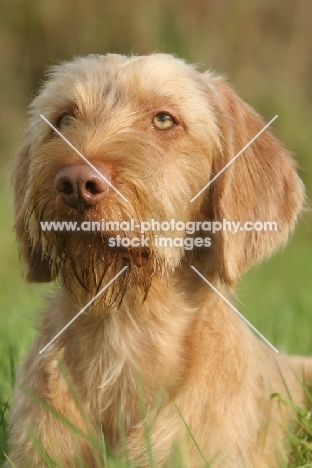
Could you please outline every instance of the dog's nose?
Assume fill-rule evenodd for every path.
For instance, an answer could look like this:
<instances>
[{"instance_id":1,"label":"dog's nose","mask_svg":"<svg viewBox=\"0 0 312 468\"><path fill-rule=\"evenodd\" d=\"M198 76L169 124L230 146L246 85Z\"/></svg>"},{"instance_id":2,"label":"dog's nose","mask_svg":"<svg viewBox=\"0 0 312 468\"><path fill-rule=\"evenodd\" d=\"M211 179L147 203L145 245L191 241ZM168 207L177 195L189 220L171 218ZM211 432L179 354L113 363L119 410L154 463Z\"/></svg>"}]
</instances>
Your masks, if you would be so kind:
<instances>
[{"instance_id":1,"label":"dog's nose","mask_svg":"<svg viewBox=\"0 0 312 468\"><path fill-rule=\"evenodd\" d=\"M84 164L78 165L74 164L65 166L58 172L55 178L54 185L60 196L67 205L81 210L88 206L94 205L102 199L105 193L109 188L109 182L112 180L108 169L104 168L103 165L99 166L95 166L103 176L102 178L91 166Z\"/></svg>"}]
</instances>

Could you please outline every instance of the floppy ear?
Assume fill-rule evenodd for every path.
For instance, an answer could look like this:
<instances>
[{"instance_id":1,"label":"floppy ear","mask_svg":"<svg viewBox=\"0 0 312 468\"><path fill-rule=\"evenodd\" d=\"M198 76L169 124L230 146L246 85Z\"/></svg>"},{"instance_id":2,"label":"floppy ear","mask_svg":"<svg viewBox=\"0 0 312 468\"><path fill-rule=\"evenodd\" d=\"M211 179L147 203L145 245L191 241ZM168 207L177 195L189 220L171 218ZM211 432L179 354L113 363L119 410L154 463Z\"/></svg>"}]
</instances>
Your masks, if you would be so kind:
<instances>
[{"instance_id":1,"label":"floppy ear","mask_svg":"<svg viewBox=\"0 0 312 468\"><path fill-rule=\"evenodd\" d=\"M294 163L290 156L269 130L265 130L208 188L210 209L213 219L240 222L240 229L237 234L224 231L216 233L215 241L218 266L221 280L229 286L233 286L248 268L269 255L287 241L289 232L294 226L298 214L302 207L304 195L303 185L296 172ZM252 108L242 101L222 79L215 79L214 89L216 98L215 104L222 142L222 150L214 157L212 177L219 173L258 132L266 125ZM268 231L259 230L247 231L242 229L245 221L256 222L275 221L278 230ZM259 222L257 229L261 226Z\"/></svg>"},{"instance_id":2,"label":"floppy ear","mask_svg":"<svg viewBox=\"0 0 312 468\"><path fill-rule=\"evenodd\" d=\"M43 255L43 252L40 240L36 244L32 244L26 223L27 203L27 193L29 181L29 156L31 145L27 142L20 150L16 157L13 169L14 201L15 229L17 238L19 245L19 255L23 265L23 274L26 280L30 282L49 282L53 279L51 274L50 259Z\"/></svg>"}]
</instances>

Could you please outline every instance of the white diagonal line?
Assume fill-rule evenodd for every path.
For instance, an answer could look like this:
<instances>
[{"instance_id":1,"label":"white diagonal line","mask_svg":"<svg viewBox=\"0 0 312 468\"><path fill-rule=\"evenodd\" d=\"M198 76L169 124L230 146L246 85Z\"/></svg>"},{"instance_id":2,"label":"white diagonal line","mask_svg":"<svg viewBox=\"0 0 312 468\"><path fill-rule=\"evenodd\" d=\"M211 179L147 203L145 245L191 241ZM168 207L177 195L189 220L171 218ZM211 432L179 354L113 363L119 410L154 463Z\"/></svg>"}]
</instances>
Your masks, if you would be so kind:
<instances>
[{"instance_id":1,"label":"white diagonal line","mask_svg":"<svg viewBox=\"0 0 312 468\"><path fill-rule=\"evenodd\" d=\"M267 123L263 129L250 140L248 144L245 145L236 155L206 184L190 201L191 202L195 201L195 199L209 187L226 169L244 152L261 134L277 119L278 115L275 116L275 117L271 119L269 123Z\"/></svg>"},{"instance_id":2,"label":"white diagonal line","mask_svg":"<svg viewBox=\"0 0 312 468\"><path fill-rule=\"evenodd\" d=\"M124 201L129 202L123 194L97 169L74 145L52 124L41 114L40 113L40 117L58 134L75 152L93 169L101 178L105 180L108 185L120 196L122 197Z\"/></svg>"},{"instance_id":3,"label":"white diagonal line","mask_svg":"<svg viewBox=\"0 0 312 468\"><path fill-rule=\"evenodd\" d=\"M209 285L225 302L226 302L239 317L247 323L249 327L257 333L276 353L280 353L279 352L262 334L244 317L230 302L230 301L219 292L217 288L214 287L203 275L193 266L190 267Z\"/></svg>"},{"instance_id":4,"label":"white diagonal line","mask_svg":"<svg viewBox=\"0 0 312 468\"><path fill-rule=\"evenodd\" d=\"M52 340L39 351L39 354L43 353L67 328L89 307L119 276L128 268L128 266L124 266L121 271L112 278L95 296L77 313L75 317L68 322L54 337Z\"/></svg>"}]
</instances>

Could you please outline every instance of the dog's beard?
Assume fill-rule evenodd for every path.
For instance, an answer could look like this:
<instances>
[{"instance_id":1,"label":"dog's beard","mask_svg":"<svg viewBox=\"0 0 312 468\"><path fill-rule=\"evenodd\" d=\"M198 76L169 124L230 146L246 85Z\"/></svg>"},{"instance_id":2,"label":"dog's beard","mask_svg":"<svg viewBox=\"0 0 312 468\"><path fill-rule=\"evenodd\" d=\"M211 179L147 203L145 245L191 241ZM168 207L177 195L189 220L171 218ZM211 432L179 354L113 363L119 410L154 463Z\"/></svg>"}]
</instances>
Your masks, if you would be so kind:
<instances>
[{"instance_id":1,"label":"dog's beard","mask_svg":"<svg viewBox=\"0 0 312 468\"><path fill-rule=\"evenodd\" d=\"M183 249L169 247L165 248L156 246L152 232L144 232L144 238L148 237L148 247L121 247L117 245L110 246L108 241L110 237L115 238L141 239L141 232L129 231L122 232L118 231L41 231L40 222L75 221L78 227L82 222L108 220L112 222L128 221L134 219L140 224L140 220L147 220L154 217L150 212L144 197L140 198L132 193L127 194L128 198L132 200L131 206L119 199L114 198L114 194L108 194L104 206L91 207L81 213L64 205L60 198L56 197L53 188L43 197L40 191L41 186L33 184L32 191L28 194L29 200L26 222L33 247L40 244L42 248L43 255L50 263L52 271L52 277L56 277L71 297L72 302L78 307L82 307L96 296L100 291L101 293L92 306L105 312L119 306L127 294L127 301L134 300L143 302L147 297L152 280L155 274L166 275L171 274L180 263L183 256ZM166 219L164 215L166 210L160 210L161 203L158 203L155 218ZM128 266L115 280L114 278L125 266ZM112 282L107 289L103 290L109 282Z\"/></svg>"},{"instance_id":2,"label":"dog's beard","mask_svg":"<svg viewBox=\"0 0 312 468\"><path fill-rule=\"evenodd\" d=\"M153 250L143 247L127 248L109 245L109 235L98 233L76 233L71 232L63 233L49 233L45 239L46 255L53 259L52 261L57 277L78 306L83 306L100 292L99 297L93 302L93 308L101 308L103 313L109 312L114 307L119 307L126 293L128 297L142 302L146 299L154 273L159 269L159 262ZM105 289L106 284L113 282ZM135 290L135 295L130 293ZM123 273L119 274L124 267Z\"/></svg>"}]
</instances>

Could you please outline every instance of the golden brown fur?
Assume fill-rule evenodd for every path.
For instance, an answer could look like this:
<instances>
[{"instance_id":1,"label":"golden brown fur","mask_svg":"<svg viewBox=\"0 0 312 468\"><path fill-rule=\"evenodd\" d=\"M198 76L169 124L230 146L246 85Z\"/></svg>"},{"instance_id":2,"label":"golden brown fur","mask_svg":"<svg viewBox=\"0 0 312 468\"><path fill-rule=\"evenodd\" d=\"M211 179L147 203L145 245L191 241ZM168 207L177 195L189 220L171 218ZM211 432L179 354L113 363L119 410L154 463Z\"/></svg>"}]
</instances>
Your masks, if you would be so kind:
<instances>
[{"instance_id":1,"label":"golden brown fur","mask_svg":"<svg viewBox=\"0 0 312 468\"><path fill-rule=\"evenodd\" d=\"M40 331L19 373L11 416L10 457L18 468L45 467L29 433L30 428L51 457L62 467L77 466L75 460L80 459L90 468L101 466L99 451L38 403L33 394L70 421L87 435L96 436L103 430L106 441L121 455L125 444L133 466L148 467L149 461L144 425L148 425L154 467L173 466L172 451L180 452L185 468L201 468L204 462L189 435L179 412L189 426L204 455L218 468L278 467L287 457L284 428L293 424L290 408L270 398L272 393L290 394L297 404L303 404L304 396L300 380L304 364L307 378L311 378L311 362L278 355L256 338L247 327L189 266L194 266L225 295L226 287L233 288L246 270L285 243L302 205L303 189L290 156L270 132L266 131L192 204L189 200L238 153L265 125L260 117L240 99L222 79L209 73L200 73L182 61L166 55L157 54L145 57L90 56L54 67L47 82L31 106L31 117L25 143L16 160L14 173L16 229L26 280L49 282L58 277L61 288L49 301L43 314ZM107 237L116 233L48 233L40 231L39 220L131 220L191 220L278 221L278 232L221 232L214 235L211 248L198 248L190 252L181 248L156 248L151 233L149 250L113 249L107 246ZM39 117L41 113L56 126L62 115L69 114L73 120L61 131L90 162L107 167L114 185L128 200L127 204L111 187L100 202L83 209L68 206L55 190L54 177L67 165L83 164L79 156ZM70 327L41 354L39 352L126 263L129 268ZM152 125L154 116L161 111L175 117L176 126L163 132ZM144 401L146 414L143 419L139 399Z\"/></svg>"}]
</instances>

